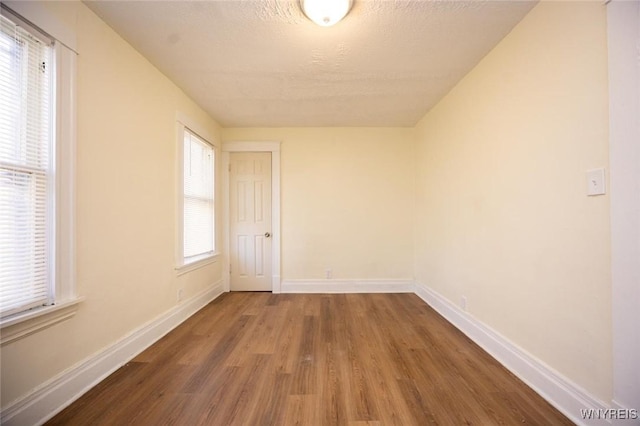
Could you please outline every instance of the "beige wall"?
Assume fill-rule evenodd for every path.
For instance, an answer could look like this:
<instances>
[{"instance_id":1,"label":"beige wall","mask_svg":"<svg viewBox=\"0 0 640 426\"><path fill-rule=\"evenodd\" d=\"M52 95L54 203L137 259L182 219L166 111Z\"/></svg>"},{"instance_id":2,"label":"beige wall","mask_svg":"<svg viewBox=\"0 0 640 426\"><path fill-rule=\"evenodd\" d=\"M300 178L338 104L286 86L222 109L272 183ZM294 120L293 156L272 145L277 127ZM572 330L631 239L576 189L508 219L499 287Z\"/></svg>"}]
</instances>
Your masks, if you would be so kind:
<instances>
[{"instance_id":1,"label":"beige wall","mask_svg":"<svg viewBox=\"0 0 640 426\"><path fill-rule=\"evenodd\" d=\"M608 166L606 11L602 2L544 2L535 7L514 30L417 125L416 212L415 259L417 280L459 305L463 295L468 301L468 312L591 393L605 401L611 400L611 309L609 196L586 197L585 170Z\"/></svg>"},{"instance_id":2,"label":"beige wall","mask_svg":"<svg viewBox=\"0 0 640 426\"><path fill-rule=\"evenodd\" d=\"M265 128L261 129L223 129L223 141L259 141L272 140L281 141L282 279L323 279L327 268L333 270L333 279L411 279L413 274L412 261L413 146L411 137L412 129L392 128Z\"/></svg>"},{"instance_id":3,"label":"beige wall","mask_svg":"<svg viewBox=\"0 0 640 426\"><path fill-rule=\"evenodd\" d=\"M75 317L30 336L2 347L2 403L3 407L71 366L119 340L132 331L174 307L178 288L184 288L185 300L221 279L220 263L177 277L174 271L176 111L187 115L213 135L218 135L219 127L180 90L81 3L51 4L47 7L68 23L76 23L78 46L77 95L77 281L79 293L86 298Z\"/></svg>"}]
</instances>

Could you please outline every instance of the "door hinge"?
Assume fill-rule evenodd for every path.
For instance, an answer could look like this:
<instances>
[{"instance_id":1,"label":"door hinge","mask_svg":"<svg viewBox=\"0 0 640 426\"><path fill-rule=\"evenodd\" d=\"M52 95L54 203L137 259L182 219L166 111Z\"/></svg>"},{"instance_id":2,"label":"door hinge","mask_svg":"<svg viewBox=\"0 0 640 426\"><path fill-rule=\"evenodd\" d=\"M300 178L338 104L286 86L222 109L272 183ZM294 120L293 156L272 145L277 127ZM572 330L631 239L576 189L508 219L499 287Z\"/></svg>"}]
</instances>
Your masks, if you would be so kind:
<instances>
[{"instance_id":1,"label":"door hinge","mask_svg":"<svg viewBox=\"0 0 640 426\"><path fill-rule=\"evenodd\" d=\"M228 167L228 171L231 172L231 164L229 164Z\"/></svg>"}]
</instances>

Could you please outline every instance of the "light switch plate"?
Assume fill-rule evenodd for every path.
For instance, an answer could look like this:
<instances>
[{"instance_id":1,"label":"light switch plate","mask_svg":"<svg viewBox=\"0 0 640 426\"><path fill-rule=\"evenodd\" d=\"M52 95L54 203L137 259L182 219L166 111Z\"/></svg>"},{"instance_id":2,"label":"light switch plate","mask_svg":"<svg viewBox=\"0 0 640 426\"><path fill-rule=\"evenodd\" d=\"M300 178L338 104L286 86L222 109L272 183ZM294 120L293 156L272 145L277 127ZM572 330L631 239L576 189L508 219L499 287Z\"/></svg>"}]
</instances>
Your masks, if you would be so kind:
<instances>
[{"instance_id":1,"label":"light switch plate","mask_svg":"<svg viewBox=\"0 0 640 426\"><path fill-rule=\"evenodd\" d=\"M588 170L586 174L587 180L587 195L589 196L602 195L606 193L605 184L605 171L603 167L598 169Z\"/></svg>"}]
</instances>

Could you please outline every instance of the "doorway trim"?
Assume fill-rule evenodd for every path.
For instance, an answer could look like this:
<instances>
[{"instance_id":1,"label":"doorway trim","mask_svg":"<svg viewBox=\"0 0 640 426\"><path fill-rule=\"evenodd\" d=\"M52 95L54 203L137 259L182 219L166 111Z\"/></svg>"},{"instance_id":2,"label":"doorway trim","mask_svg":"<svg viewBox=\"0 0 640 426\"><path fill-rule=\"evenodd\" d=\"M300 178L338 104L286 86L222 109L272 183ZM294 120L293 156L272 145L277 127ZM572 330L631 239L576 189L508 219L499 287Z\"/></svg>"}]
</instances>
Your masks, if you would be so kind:
<instances>
[{"instance_id":1,"label":"doorway trim","mask_svg":"<svg viewBox=\"0 0 640 426\"><path fill-rule=\"evenodd\" d=\"M627 409L640 408L640 372L633 361L640 358L640 332L637 327L640 320L640 313L637 308L637 302L640 298L640 266L637 261L640 254L640 221L637 216L640 209L640 191L637 184L640 174L638 167L640 149L637 143L640 131L637 119L640 109L640 17L640 5L636 2L615 0L607 2L608 71L609 79L609 150L611 221L612 337L613 383L611 409Z\"/></svg>"},{"instance_id":2,"label":"doorway trim","mask_svg":"<svg viewBox=\"0 0 640 426\"><path fill-rule=\"evenodd\" d=\"M222 219L223 229L223 244L224 254L223 269L224 291L230 291L230 236L229 232L230 226L229 200L230 192L229 184L230 180L229 173L230 153L237 152L271 152L272 175L271 179L272 207L272 275L271 279L272 293L281 293L281 275L280 271L281 261L281 228L280 205L280 150L281 142L277 141L230 141L222 143L222 185L223 215Z\"/></svg>"}]
</instances>

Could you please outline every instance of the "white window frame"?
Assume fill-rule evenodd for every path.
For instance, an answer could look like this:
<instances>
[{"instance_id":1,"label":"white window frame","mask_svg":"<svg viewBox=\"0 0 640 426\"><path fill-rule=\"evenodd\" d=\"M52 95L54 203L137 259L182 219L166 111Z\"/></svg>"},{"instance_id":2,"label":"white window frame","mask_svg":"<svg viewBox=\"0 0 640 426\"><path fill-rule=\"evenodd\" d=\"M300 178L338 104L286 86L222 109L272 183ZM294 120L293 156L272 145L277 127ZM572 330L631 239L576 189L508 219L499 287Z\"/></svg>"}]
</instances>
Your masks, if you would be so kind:
<instances>
[{"instance_id":1,"label":"white window frame","mask_svg":"<svg viewBox=\"0 0 640 426\"><path fill-rule=\"evenodd\" d=\"M0 319L0 344L3 345L69 318L75 314L78 303L83 299L77 295L75 275L75 163L76 141L76 72L75 31L63 26L46 12L42 5L16 2L8 2L2 5L3 14L7 6L19 17L54 39L53 53L54 61L53 79L55 86L53 99L55 151L54 174L55 178L53 208L54 219L51 243L54 248L52 261L53 269L52 278L54 282L53 304L17 313ZM62 40L57 36L63 34Z\"/></svg>"},{"instance_id":2,"label":"white window frame","mask_svg":"<svg viewBox=\"0 0 640 426\"><path fill-rule=\"evenodd\" d=\"M218 190L218 151L215 138L202 126L185 114L178 112L176 116L176 204L175 260L177 275L181 275L216 262L220 256L219 245ZM213 252L188 261L184 257L184 140L185 128L212 147L214 154L214 239L214 248Z\"/></svg>"}]
</instances>

